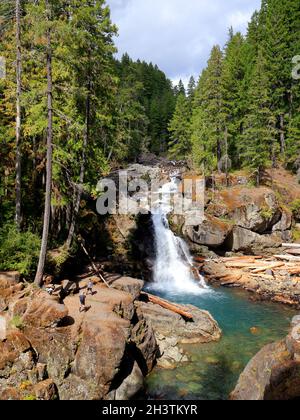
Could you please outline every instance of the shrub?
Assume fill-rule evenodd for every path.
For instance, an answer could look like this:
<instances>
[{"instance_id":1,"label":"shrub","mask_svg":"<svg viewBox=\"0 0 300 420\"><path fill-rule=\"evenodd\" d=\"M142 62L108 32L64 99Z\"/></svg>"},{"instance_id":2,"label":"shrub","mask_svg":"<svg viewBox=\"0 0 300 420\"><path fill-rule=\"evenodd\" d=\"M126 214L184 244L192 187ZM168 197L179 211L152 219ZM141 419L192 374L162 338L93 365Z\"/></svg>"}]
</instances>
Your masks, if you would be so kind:
<instances>
[{"instance_id":1,"label":"shrub","mask_svg":"<svg viewBox=\"0 0 300 420\"><path fill-rule=\"evenodd\" d=\"M22 330L24 327L24 325L21 317L17 315L18 316L14 316L10 322L10 324L11 326L16 328L20 330Z\"/></svg>"},{"instance_id":2,"label":"shrub","mask_svg":"<svg viewBox=\"0 0 300 420\"><path fill-rule=\"evenodd\" d=\"M295 228L294 230L293 228L292 234L294 243L295 242L299 242L300 240L300 230Z\"/></svg>"},{"instance_id":3,"label":"shrub","mask_svg":"<svg viewBox=\"0 0 300 420\"><path fill-rule=\"evenodd\" d=\"M260 213L262 217L264 220L268 220L272 219L273 215L273 213L272 209L266 207L262 209Z\"/></svg>"},{"instance_id":4,"label":"shrub","mask_svg":"<svg viewBox=\"0 0 300 420\"><path fill-rule=\"evenodd\" d=\"M36 401L36 399L37 399L35 395L28 395L24 397L23 396L23 401Z\"/></svg>"},{"instance_id":5,"label":"shrub","mask_svg":"<svg viewBox=\"0 0 300 420\"><path fill-rule=\"evenodd\" d=\"M18 271L24 276L30 278L32 277L36 268L38 262L40 247L40 240L38 236L30 231L24 232L20 232L12 225L5 225L0 231L0 270L5 271L13 270Z\"/></svg>"},{"instance_id":6,"label":"shrub","mask_svg":"<svg viewBox=\"0 0 300 420\"><path fill-rule=\"evenodd\" d=\"M291 209L295 217L299 217L300 213L300 199L296 199L291 205Z\"/></svg>"}]
</instances>

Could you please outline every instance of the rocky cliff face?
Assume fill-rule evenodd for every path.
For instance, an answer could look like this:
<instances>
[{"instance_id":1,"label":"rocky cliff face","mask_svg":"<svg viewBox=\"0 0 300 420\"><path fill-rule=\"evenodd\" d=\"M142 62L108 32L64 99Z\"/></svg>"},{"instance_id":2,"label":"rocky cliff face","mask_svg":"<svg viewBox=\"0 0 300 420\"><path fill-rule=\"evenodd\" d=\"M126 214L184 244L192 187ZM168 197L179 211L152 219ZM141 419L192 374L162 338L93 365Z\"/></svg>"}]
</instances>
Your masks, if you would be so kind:
<instances>
[{"instance_id":1,"label":"rocky cliff face","mask_svg":"<svg viewBox=\"0 0 300 420\"><path fill-rule=\"evenodd\" d=\"M201 225L193 226L183 227L183 232L189 241L200 246L205 246L217 251L220 250L230 252L241 252L258 254L262 252L271 252L281 246L282 242L287 242L291 240L292 236L291 230L293 221L291 212L287 208L283 208L276 197L276 193L267 187L251 188L240 186L235 186L221 191L216 191L206 204L205 219Z\"/></svg>"},{"instance_id":2,"label":"rocky cliff face","mask_svg":"<svg viewBox=\"0 0 300 420\"><path fill-rule=\"evenodd\" d=\"M272 179L267 177L264 186L259 187L251 186L249 176L230 176L228 186L222 176L216 176L214 188L210 187L209 179L206 180L207 189L204 197L197 197L204 201L205 215L203 223L192 226L186 221L189 216L170 214L170 225L177 235L184 237L195 254L208 256L221 255L228 253L241 253L259 255L270 255L277 253L282 243L293 241L293 235L299 228L291 203L300 198L300 188L297 178L282 169L277 169L272 175ZM145 278L150 277L154 255L153 250L152 225L150 215L147 214L139 217L127 216L112 216L106 220L106 229L110 236L114 264L120 269L125 266L125 271L142 272ZM150 183L150 176L163 184L169 181L170 175L176 172L182 184L179 190L184 194L184 180L195 180L202 177L195 175L190 175L187 168L182 164L175 166L169 162L159 162L154 167L137 164L128 168L128 181L140 178Z\"/></svg>"},{"instance_id":3,"label":"rocky cliff face","mask_svg":"<svg viewBox=\"0 0 300 420\"><path fill-rule=\"evenodd\" d=\"M0 278L0 399L7 400L31 399L50 400L54 399L71 400L126 400L132 398L143 389L144 377L151 371L158 360L163 359L174 365L188 360L182 353L178 358L177 345L182 339L200 342L207 342L219 339L221 333L215 321L205 312L195 309L195 319L193 323L187 323L181 317L148 303L140 302L140 295L144 283L139 280L118 276L111 276L107 279L113 287L107 288L101 284L95 286L94 294L87 299L88 311L80 314L78 295L68 295L62 303L57 296L49 296L46 292L21 283L17 273L1 273ZM170 326L172 325L172 343L168 343ZM154 318L148 313L156 313L158 318ZM68 288L76 293L76 288Z\"/></svg>"},{"instance_id":4,"label":"rocky cliff face","mask_svg":"<svg viewBox=\"0 0 300 420\"><path fill-rule=\"evenodd\" d=\"M290 400L299 399L300 395L300 316L293 318L290 333L286 339L280 342L266 346L251 360L241 376L236 387L231 396L231 400Z\"/></svg>"}]
</instances>

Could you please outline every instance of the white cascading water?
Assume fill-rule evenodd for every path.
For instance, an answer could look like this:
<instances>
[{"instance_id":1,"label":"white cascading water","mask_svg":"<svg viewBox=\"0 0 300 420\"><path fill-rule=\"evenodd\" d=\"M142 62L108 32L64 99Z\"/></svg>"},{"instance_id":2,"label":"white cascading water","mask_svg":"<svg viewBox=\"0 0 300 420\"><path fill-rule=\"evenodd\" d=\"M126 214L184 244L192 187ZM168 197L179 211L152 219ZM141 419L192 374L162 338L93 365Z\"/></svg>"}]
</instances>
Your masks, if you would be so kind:
<instances>
[{"instance_id":1,"label":"white cascading water","mask_svg":"<svg viewBox=\"0 0 300 420\"><path fill-rule=\"evenodd\" d=\"M201 294L208 289L203 278L199 273L199 281L195 279L192 272L193 261L186 243L180 238L176 237L169 226L167 216L170 211L169 202L169 197L171 193L178 190L177 178L173 177L171 182L163 186L161 190L162 198L155 206L152 212L152 219L154 228L155 238L156 258L154 266L154 282L151 288L158 291L162 291L175 294L181 293L190 294Z\"/></svg>"}]
</instances>

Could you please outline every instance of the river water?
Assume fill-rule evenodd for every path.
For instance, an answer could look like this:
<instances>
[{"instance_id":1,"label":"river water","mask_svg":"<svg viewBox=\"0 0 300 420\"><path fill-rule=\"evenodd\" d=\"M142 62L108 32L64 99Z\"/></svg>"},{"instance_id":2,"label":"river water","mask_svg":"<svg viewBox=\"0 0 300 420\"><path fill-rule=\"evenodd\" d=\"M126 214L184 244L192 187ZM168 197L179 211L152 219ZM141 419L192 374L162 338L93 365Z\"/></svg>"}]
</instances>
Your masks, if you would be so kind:
<instances>
[{"instance_id":1,"label":"river water","mask_svg":"<svg viewBox=\"0 0 300 420\"><path fill-rule=\"evenodd\" d=\"M193 305L201 309L209 311L219 324L223 332L223 336L220 342L203 345L190 345L184 347L191 361L173 370L164 370L156 368L147 379L147 394L154 399L182 399L221 400L228 399L229 394L234 388L239 376L252 357L265 345L283 338L287 335L291 319L297 312L280 304L250 301L250 296L247 292L221 288L215 289L207 287L202 276L196 279L191 271L192 259L187 246L183 240L175 236L169 227L168 220L170 194L177 192L178 184L176 177L172 177L171 182L163 186L161 190L161 199L152 210L152 219L154 231L156 256L154 267L153 282L149 288L151 292L174 302Z\"/></svg>"},{"instance_id":2,"label":"river water","mask_svg":"<svg viewBox=\"0 0 300 420\"><path fill-rule=\"evenodd\" d=\"M147 394L154 399L172 399L225 400L234 388L239 376L250 359L265 345L284 338L288 331L290 322L296 311L282 305L264 302L254 302L249 299L249 294L242 291L223 289L212 289L208 292L199 295L168 293L156 293L161 296L179 303L192 304L204 310L208 310L218 322L223 332L223 336L220 342L201 345L189 345L184 347L192 361L173 370L164 370L156 368L147 380ZM254 326L256 330L255 334L251 331Z\"/></svg>"}]
</instances>

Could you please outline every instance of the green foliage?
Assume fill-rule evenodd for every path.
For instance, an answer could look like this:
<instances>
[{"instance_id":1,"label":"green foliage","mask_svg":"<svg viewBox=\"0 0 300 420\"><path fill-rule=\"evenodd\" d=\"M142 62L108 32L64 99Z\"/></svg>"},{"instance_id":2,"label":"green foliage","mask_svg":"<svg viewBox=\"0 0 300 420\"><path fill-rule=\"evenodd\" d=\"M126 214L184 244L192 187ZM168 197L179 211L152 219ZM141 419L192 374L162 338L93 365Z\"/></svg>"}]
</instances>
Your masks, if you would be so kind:
<instances>
[{"instance_id":1,"label":"green foliage","mask_svg":"<svg viewBox=\"0 0 300 420\"><path fill-rule=\"evenodd\" d=\"M37 399L35 395L27 395L23 397L23 401L36 401L36 399Z\"/></svg>"},{"instance_id":2,"label":"green foliage","mask_svg":"<svg viewBox=\"0 0 300 420\"><path fill-rule=\"evenodd\" d=\"M60 247L59 249L50 251L47 255L47 265L48 267L54 275L59 276L63 268L65 263L67 262L70 257L70 253L68 251L65 247Z\"/></svg>"},{"instance_id":3,"label":"green foliage","mask_svg":"<svg viewBox=\"0 0 300 420\"><path fill-rule=\"evenodd\" d=\"M39 255L40 244L40 240L38 236L30 231L22 233L18 232L16 228L12 225L7 225L0 230L0 241L1 245L0 250L0 270L14 270L19 272L26 277L31 278L35 270Z\"/></svg>"},{"instance_id":4,"label":"green foliage","mask_svg":"<svg viewBox=\"0 0 300 420\"><path fill-rule=\"evenodd\" d=\"M226 153L225 134L225 120L223 102L222 82L223 54L219 46L215 46L212 51L207 67L201 75L197 89L195 93L193 114L191 127L192 151L194 161L196 166L202 169L204 173L211 173L214 169L220 168L222 152Z\"/></svg>"},{"instance_id":5,"label":"green foliage","mask_svg":"<svg viewBox=\"0 0 300 420\"><path fill-rule=\"evenodd\" d=\"M294 216L295 216L299 217L300 215L300 199L297 199L291 204L291 208L290 206L292 213L293 211Z\"/></svg>"},{"instance_id":6,"label":"green foliage","mask_svg":"<svg viewBox=\"0 0 300 420\"><path fill-rule=\"evenodd\" d=\"M300 83L292 78L292 58L300 53L300 15L299 0L270 0L262 2L261 9L253 14L246 37L230 29L227 43L223 51L218 47L213 47L208 64L202 73L195 91L192 105L191 138L192 148L191 157L196 167L201 168L205 175L215 170L227 172L231 169L249 168L256 172L256 185L260 182L264 170L271 165L275 167L280 161L292 168L300 155Z\"/></svg>"},{"instance_id":7,"label":"green foliage","mask_svg":"<svg viewBox=\"0 0 300 420\"><path fill-rule=\"evenodd\" d=\"M296 228L295 227L292 231L292 235L294 243L295 242L300 242L300 230Z\"/></svg>"},{"instance_id":8,"label":"green foliage","mask_svg":"<svg viewBox=\"0 0 300 420\"><path fill-rule=\"evenodd\" d=\"M190 152L191 148L190 137L190 131L191 109L190 105L189 100L185 95L181 94L178 96L176 108L172 119L169 125L169 130L171 134L171 140L169 144L169 154L171 158L182 159L186 158Z\"/></svg>"},{"instance_id":9,"label":"green foliage","mask_svg":"<svg viewBox=\"0 0 300 420\"><path fill-rule=\"evenodd\" d=\"M268 207L266 207L261 209L260 213L263 218L263 219L267 220L267 221L272 219L273 215L273 210Z\"/></svg>"},{"instance_id":10,"label":"green foliage","mask_svg":"<svg viewBox=\"0 0 300 420\"><path fill-rule=\"evenodd\" d=\"M21 317L17 315L15 316L14 316L10 322L11 327L16 328L20 330L22 330L24 327L24 325Z\"/></svg>"}]
</instances>

